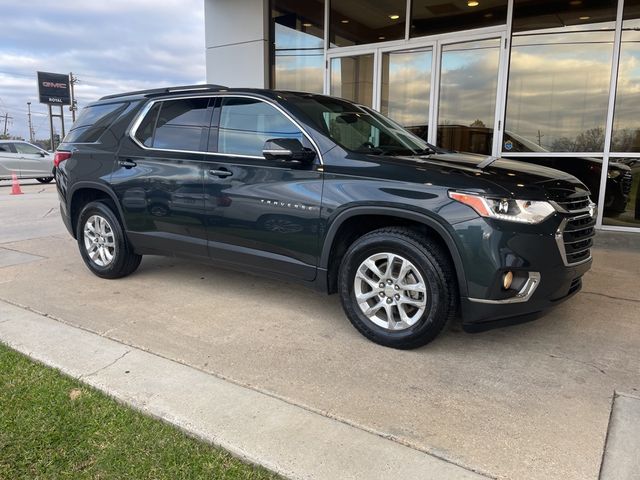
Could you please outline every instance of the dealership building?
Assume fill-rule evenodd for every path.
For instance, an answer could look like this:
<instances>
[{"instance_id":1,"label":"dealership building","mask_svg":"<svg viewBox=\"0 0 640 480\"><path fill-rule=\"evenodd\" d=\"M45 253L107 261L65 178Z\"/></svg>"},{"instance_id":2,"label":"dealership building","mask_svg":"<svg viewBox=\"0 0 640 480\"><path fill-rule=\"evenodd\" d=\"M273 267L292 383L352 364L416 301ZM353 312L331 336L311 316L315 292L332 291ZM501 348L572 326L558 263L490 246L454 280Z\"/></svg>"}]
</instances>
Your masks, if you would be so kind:
<instances>
[{"instance_id":1,"label":"dealership building","mask_svg":"<svg viewBox=\"0 0 640 480\"><path fill-rule=\"evenodd\" d=\"M599 206L598 225L602 230L640 231L640 0L209 0L205 0L207 82L236 87L252 87L315 92L346 98L379 110L432 144L453 150L505 157L549 166L572 173L588 186Z\"/></svg>"}]
</instances>

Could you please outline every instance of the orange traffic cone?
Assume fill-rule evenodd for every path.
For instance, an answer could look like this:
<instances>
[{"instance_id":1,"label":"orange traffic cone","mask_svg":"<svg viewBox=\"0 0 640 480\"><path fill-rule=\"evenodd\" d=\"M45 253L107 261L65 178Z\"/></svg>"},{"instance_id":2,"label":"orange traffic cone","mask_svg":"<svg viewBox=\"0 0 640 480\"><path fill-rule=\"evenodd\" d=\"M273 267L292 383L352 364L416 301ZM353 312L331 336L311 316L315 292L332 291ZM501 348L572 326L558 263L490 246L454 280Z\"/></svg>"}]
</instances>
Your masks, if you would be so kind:
<instances>
[{"instance_id":1,"label":"orange traffic cone","mask_svg":"<svg viewBox=\"0 0 640 480\"><path fill-rule=\"evenodd\" d=\"M11 195L16 195L23 194L16 174L12 172L12 188Z\"/></svg>"}]
</instances>

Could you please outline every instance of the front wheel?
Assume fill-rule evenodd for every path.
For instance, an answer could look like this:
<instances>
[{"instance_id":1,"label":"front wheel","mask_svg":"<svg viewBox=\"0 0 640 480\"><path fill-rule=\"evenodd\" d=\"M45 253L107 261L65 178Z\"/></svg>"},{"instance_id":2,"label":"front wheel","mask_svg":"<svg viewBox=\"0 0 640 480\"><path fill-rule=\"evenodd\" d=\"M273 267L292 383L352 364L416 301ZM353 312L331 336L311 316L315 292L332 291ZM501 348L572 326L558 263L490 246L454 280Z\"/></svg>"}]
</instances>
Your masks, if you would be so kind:
<instances>
[{"instance_id":1,"label":"front wheel","mask_svg":"<svg viewBox=\"0 0 640 480\"><path fill-rule=\"evenodd\" d=\"M88 204L84 207L80 214L77 226L77 241L82 258L89 269L97 276L110 279L124 277L134 272L138 267L142 257L134 253L126 238L119 220L111 208L104 202L96 201Z\"/></svg>"},{"instance_id":2,"label":"front wheel","mask_svg":"<svg viewBox=\"0 0 640 480\"><path fill-rule=\"evenodd\" d=\"M42 177L40 178L36 178L36 180L40 183L47 184L53 181L53 177Z\"/></svg>"},{"instance_id":3,"label":"front wheel","mask_svg":"<svg viewBox=\"0 0 640 480\"><path fill-rule=\"evenodd\" d=\"M381 229L368 233L354 242L348 250L342 262L339 274L339 289L344 310L352 324L366 337L379 344L393 348L410 349L425 345L436 337L455 313L457 301L457 288L449 258L437 243L422 235L406 228L395 227Z\"/></svg>"}]
</instances>

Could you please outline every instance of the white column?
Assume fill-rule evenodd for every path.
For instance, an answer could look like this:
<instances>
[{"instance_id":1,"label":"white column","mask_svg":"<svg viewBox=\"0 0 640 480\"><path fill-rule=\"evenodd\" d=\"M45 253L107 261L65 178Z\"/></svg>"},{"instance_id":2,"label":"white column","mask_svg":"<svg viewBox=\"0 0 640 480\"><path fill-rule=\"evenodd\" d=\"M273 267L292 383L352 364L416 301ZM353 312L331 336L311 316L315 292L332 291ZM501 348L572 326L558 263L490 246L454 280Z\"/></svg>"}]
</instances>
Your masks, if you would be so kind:
<instances>
[{"instance_id":1,"label":"white column","mask_svg":"<svg viewBox=\"0 0 640 480\"><path fill-rule=\"evenodd\" d=\"M269 81L269 47L268 42L270 13L269 15L268 0L204 0L205 6L206 77L208 83L218 84L233 87L267 88Z\"/></svg>"}]
</instances>

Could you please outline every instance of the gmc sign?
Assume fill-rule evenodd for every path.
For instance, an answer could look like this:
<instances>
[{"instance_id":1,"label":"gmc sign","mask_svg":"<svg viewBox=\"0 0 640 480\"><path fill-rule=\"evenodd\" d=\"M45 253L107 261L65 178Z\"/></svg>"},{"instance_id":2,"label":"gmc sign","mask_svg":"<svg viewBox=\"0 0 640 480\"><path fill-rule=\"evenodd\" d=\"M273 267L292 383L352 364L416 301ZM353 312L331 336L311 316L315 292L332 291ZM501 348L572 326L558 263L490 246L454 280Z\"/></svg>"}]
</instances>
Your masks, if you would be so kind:
<instances>
[{"instance_id":1,"label":"gmc sign","mask_svg":"<svg viewBox=\"0 0 640 480\"><path fill-rule=\"evenodd\" d=\"M37 72L38 82L38 90L40 103L59 105L70 105L71 101L70 95L69 76L65 74L59 74L47 72Z\"/></svg>"}]
</instances>

